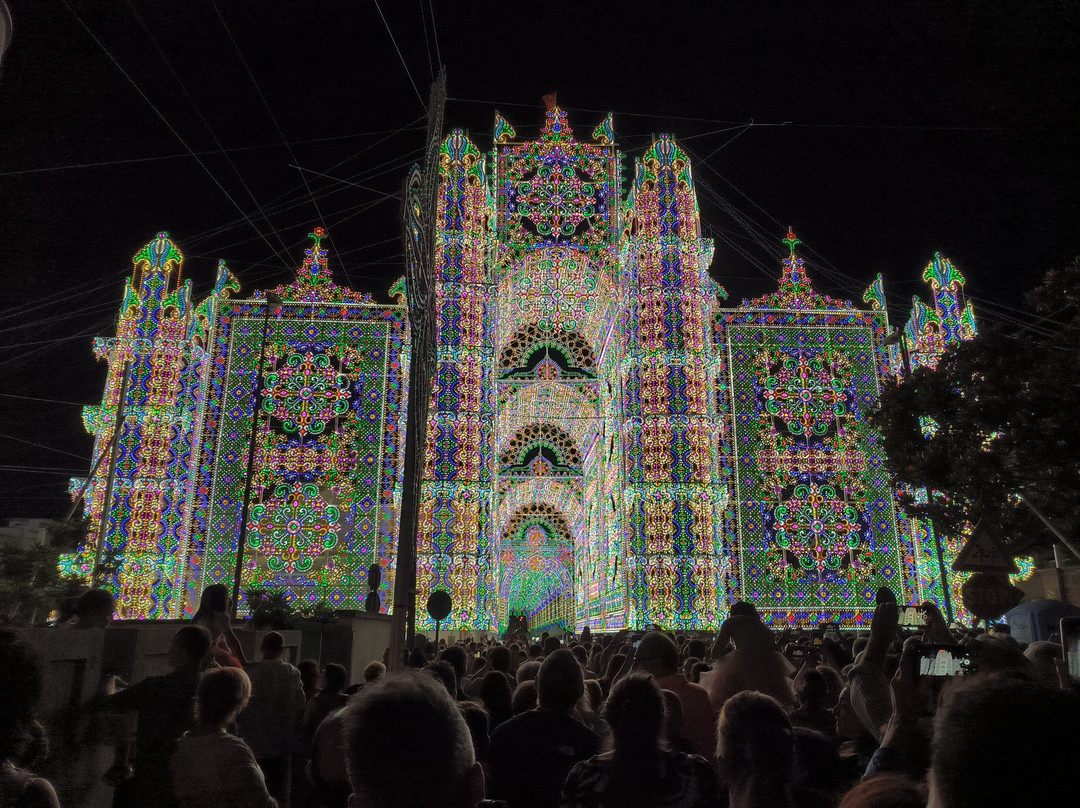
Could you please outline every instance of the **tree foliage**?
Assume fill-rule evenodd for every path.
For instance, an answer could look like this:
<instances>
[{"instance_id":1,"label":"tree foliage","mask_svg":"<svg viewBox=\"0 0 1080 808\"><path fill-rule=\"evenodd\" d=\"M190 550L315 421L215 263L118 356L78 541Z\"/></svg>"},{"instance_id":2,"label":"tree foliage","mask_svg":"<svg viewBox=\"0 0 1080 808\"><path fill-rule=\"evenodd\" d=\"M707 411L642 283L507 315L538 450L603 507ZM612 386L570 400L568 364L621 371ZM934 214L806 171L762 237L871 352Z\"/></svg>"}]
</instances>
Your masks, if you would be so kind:
<instances>
[{"instance_id":1,"label":"tree foliage","mask_svg":"<svg viewBox=\"0 0 1080 808\"><path fill-rule=\"evenodd\" d=\"M53 522L48 528L47 542L24 545L11 541L0 544L0 620L15 625L34 625L42 622L65 600L79 594L86 586L80 579L61 577L58 565L59 554L73 551L86 540L90 522L84 518Z\"/></svg>"},{"instance_id":2,"label":"tree foliage","mask_svg":"<svg viewBox=\"0 0 1080 808\"><path fill-rule=\"evenodd\" d=\"M1075 537L1080 526L1080 431L1073 422L1080 414L1080 257L1065 269L1052 271L1025 298L1016 326L980 323L980 336L943 356L936 370L916 369L905 383L884 389L875 419L880 429L894 482L912 491L924 489L935 493L919 503L911 494L903 498L910 514L931 517L939 530L951 536L983 518L999 526L1009 550L1018 556L1050 547L1054 536L1034 518L1018 497L1031 501L1066 536ZM932 419L932 434L925 434L926 419Z\"/></svg>"}]
</instances>

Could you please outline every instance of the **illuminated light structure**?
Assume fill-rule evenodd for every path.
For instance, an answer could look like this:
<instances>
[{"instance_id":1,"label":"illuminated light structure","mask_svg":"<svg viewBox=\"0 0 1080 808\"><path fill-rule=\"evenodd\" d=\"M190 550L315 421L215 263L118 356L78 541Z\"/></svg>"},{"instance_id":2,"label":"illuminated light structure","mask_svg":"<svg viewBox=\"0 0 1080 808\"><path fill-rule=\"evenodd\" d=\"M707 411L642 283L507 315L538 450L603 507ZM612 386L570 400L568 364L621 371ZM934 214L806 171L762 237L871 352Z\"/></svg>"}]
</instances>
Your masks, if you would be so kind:
<instances>
[{"instance_id":1,"label":"illuminated light structure","mask_svg":"<svg viewBox=\"0 0 1080 808\"><path fill-rule=\"evenodd\" d=\"M209 370L198 420L203 427L193 460L206 506L191 513L187 609L193 609L199 592L210 584L232 585L244 491L243 476L254 417L256 449L246 547L240 587L279 590L308 603L325 601L338 608L364 608L367 568L375 562L384 570L378 594L384 612L392 591L401 488L405 377L403 361L407 325L403 305L375 305L370 298L334 284L322 242L326 231L316 227L295 281L272 291L283 303L269 312L262 379L257 379L267 299L217 300L208 341Z\"/></svg>"},{"instance_id":2,"label":"illuminated light structure","mask_svg":"<svg viewBox=\"0 0 1080 808\"><path fill-rule=\"evenodd\" d=\"M880 280L871 288L878 298L874 309L856 309L851 302L833 299L815 292L796 249L799 241L792 231L785 238L789 248L777 292L716 313L718 360L724 379L726 420L724 470L728 487L733 493L727 547L732 564L732 593L756 604L766 623L808 625L833 618L848 626L864 625L872 614L877 587L886 586L905 602L921 602L920 578L913 562L917 554L899 528L895 497L884 466L878 438L865 419L865 411L872 408L889 371L888 355L883 343L888 334Z\"/></svg>"},{"instance_id":3,"label":"illuminated light structure","mask_svg":"<svg viewBox=\"0 0 1080 808\"><path fill-rule=\"evenodd\" d=\"M122 617L173 618L192 614L202 589L215 582L231 587L237 551L249 441L255 429L255 459L242 587L280 590L308 602L326 601L340 608L363 608L368 565L378 562L384 570L379 595L385 612L392 587L401 490L407 332L403 299L388 307L333 283L320 227L293 282L273 291L283 303L266 316L266 298L232 299L240 287L222 265L214 292L197 307L191 306L188 286L177 292L181 254L163 233L136 257L136 271L127 288L117 336L96 347L111 363L103 406L87 410L87 423L102 448L110 437L124 360L134 355L113 500L103 547L116 569L104 583L118 592ZM91 574L98 547L92 542L65 563L68 572ZM101 513L104 468L90 485L87 510L92 518ZM259 374L264 318L267 327L261 379Z\"/></svg>"},{"instance_id":4,"label":"illuminated light structure","mask_svg":"<svg viewBox=\"0 0 1080 808\"><path fill-rule=\"evenodd\" d=\"M84 408L83 419L87 430L95 436L94 457L104 457L86 489L85 512L92 524L88 543L76 553L61 559L63 572L88 578L98 565L100 583L116 592L118 613L127 619L175 616L180 608L186 541L184 517L192 502L191 447L197 424L190 402L200 394L198 378L205 361L201 340L206 328L207 307L236 291L238 285L223 264L219 265L217 281L209 299L197 307L191 303L190 281L181 283L182 254L164 231L133 257L134 271L126 283L115 337L95 339L94 354L109 363L102 404ZM125 367L129 367L110 501L105 504L112 453L109 446L115 427ZM85 481L76 479L70 485L74 495ZM101 530L103 510L107 513Z\"/></svg>"},{"instance_id":5,"label":"illuminated light structure","mask_svg":"<svg viewBox=\"0 0 1080 808\"><path fill-rule=\"evenodd\" d=\"M721 417L715 392L719 367L712 361L711 324L717 302L728 295L707 276L714 249L712 243L701 238L700 217L689 160L673 140L662 135L638 162L628 213L630 289L634 290L626 322L626 357L622 382L626 421L622 436L625 442L625 504L630 624L671 626L686 629L715 628L727 613L728 557L723 551L724 519L728 501L720 464Z\"/></svg>"},{"instance_id":6,"label":"illuminated light structure","mask_svg":"<svg viewBox=\"0 0 1080 808\"><path fill-rule=\"evenodd\" d=\"M885 345L888 325L880 275L864 296L865 308L815 292L790 232L777 292L732 307L709 273L713 247L703 236L690 160L674 139L660 135L636 161L627 184L609 116L581 140L552 98L539 136L527 140L496 114L493 150L485 153L461 130L440 143L433 248L435 359L417 521L417 604L439 589L452 596L444 630L500 631L518 614L536 628L716 630L735 600L752 600L768 623L804 626L835 618L849 628L866 624L878 586L890 587L904 603L941 599L933 528L901 514L883 465L879 438L865 419L883 384L904 375L901 347ZM89 576L97 564L127 617L174 618L190 614L207 584L232 584L241 528L249 445L255 445L241 587L285 591L290 598L362 609L368 564L381 565L380 610L391 611L402 491L409 329L404 282L395 285L396 305L380 305L333 282L319 228L293 283L275 289L280 307L260 292L239 300L237 281L221 266L214 292L196 307L179 279L180 253L164 233L137 256L115 339L96 347L111 365L103 403L85 413L100 457L112 433L125 360L134 359L106 532L64 562L66 571ZM938 255L925 272L935 303L917 304L903 337L912 365L934 367L941 351L975 333L957 269ZM101 516L108 463L88 485L88 514ZM417 628L434 628L420 607Z\"/></svg>"},{"instance_id":7,"label":"illuminated light structure","mask_svg":"<svg viewBox=\"0 0 1080 808\"><path fill-rule=\"evenodd\" d=\"M890 346L889 359L892 373L901 383L909 371L922 367L935 369L944 354L961 343L975 339L977 330L973 307L964 297L965 278L949 259L936 252L933 259L925 269L921 278L930 285L932 301L929 306L913 296L910 317L901 332L901 343ZM901 524L909 536L916 553L917 566L924 596L945 611L945 604L941 568L945 568L949 591L949 600L954 616L963 622L972 623L972 617L964 608L960 589L971 573L951 573L951 565L963 547L969 531L957 536L936 535L933 523L928 519L908 516L900 512ZM938 428L931 419L923 419L922 427L928 438ZM883 308L883 301L877 302L872 285L865 298L875 306ZM925 504L928 493L924 488L915 492L916 501ZM875 282L880 290L880 278ZM938 559L938 545L942 555Z\"/></svg>"}]
</instances>

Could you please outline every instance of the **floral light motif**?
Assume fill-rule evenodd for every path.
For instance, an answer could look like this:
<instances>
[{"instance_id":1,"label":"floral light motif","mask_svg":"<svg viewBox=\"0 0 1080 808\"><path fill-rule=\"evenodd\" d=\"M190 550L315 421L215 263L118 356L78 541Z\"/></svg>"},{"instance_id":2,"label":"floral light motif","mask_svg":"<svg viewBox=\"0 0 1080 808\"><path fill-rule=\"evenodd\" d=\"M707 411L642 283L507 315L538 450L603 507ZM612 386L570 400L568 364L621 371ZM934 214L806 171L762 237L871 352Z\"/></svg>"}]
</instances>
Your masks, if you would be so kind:
<instances>
[{"instance_id":1,"label":"floral light motif","mask_svg":"<svg viewBox=\"0 0 1080 808\"><path fill-rule=\"evenodd\" d=\"M804 438L819 437L826 433L834 419L845 414L843 381L833 374L820 355L799 354L782 356L769 363L763 394L766 412L780 419L790 434Z\"/></svg>"},{"instance_id":2,"label":"floral light motif","mask_svg":"<svg viewBox=\"0 0 1080 808\"><path fill-rule=\"evenodd\" d=\"M858 548L861 542L860 512L851 504L840 500L832 486L812 483L796 486L792 497L774 508L777 541L780 546L794 555L801 567L822 577L827 573L839 571L844 554Z\"/></svg>"},{"instance_id":3,"label":"floral light motif","mask_svg":"<svg viewBox=\"0 0 1080 808\"><path fill-rule=\"evenodd\" d=\"M567 160L553 157L544 160L535 167L524 173L516 190L510 198L516 201L517 212L523 225L541 239L555 242L574 239L583 236L602 203L594 180L575 163Z\"/></svg>"},{"instance_id":4,"label":"floral light motif","mask_svg":"<svg viewBox=\"0 0 1080 808\"><path fill-rule=\"evenodd\" d=\"M336 531L340 513L338 508L325 502L320 495L318 485L296 483L279 485L269 501L252 507L249 541L252 548L264 554L270 569L275 572L310 572L317 555L334 548L339 540Z\"/></svg>"},{"instance_id":5,"label":"floral light motif","mask_svg":"<svg viewBox=\"0 0 1080 808\"><path fill-rule=\"evenodd\" d=\"M277 370L266 375L266 389L263 410L281 421L286 432L296 433L302 436L322 434L332 419L345 413L349 406L350 394L348 378L333 366L328 354L308 352L290 354Z\"/></svg>"}]
</instances>

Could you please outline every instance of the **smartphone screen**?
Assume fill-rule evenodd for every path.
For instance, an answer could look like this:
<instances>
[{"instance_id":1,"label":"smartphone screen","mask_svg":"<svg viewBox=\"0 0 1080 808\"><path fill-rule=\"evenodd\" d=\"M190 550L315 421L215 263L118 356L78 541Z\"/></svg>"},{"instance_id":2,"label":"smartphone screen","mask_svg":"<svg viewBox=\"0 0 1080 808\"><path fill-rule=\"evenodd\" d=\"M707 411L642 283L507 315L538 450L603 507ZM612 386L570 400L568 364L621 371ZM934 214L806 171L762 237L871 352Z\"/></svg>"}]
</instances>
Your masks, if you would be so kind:
<instances>
[{"instance_id":1,"label":"smartphone screen","mask_svg":"<svg viewBox=\"0 0 1080 808\"><path fill-rule=\"evenodd\" d=\"M900 610L899 617L899 626L923 628L927 623L926 613L918 606L907 606Z\"/></svg>"},{"instance_id":2,"label":"smartphone screen","mask_svg":"<svg viewBox=\"0 0 1080 808\"><path fill-rule=\"evenodd\" d=\"M1061 618L1060 623L1060 632L1064 658L1069 674L1073 679L1080 679L1080 618Z\"/></svg>"},{"instance_id":3,"label":"smartphone screen","mask_svg":"<svg viewBox=\"0 0 1080 808\"><path fill-rule=\"evenodd\" d=\"M834 622L821 624L821 628L823 632L823 638L837 642L841 642L841 637L838 624Z\"/></svg>"},{"instance_id":4,"label":"smartphone screen","mask_svg":"<svg viewBox=\"0 0 1080 808\"><path fill-rule=\"evenodd\" d=\"M924 645L920 651L919 664L919 676L942 677L967 675L974 672L971 658L968 651L963 646L955 645Z\"/></svg>"}]
</instances>

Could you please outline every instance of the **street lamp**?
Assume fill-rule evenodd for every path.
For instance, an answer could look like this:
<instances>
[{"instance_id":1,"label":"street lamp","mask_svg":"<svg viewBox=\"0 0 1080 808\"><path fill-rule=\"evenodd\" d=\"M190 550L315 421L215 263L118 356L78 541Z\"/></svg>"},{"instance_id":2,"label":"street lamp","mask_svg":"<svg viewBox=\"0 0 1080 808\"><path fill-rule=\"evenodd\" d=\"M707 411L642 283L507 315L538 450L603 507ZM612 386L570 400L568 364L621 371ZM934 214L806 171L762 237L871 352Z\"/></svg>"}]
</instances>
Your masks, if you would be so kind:
<instances>
[{"instance_id":1,"label":"street lamp","mask_svg":"<svg viewBox=\"0 0 1080 808\"><path fill-rule=\"evenodd\" d=\"M263 374L268 333L269 317L272 309L279 311L283 300L272 292L267 292L262 325L260 351L256 378L253 387L253 407L248 456L241 515L241 519L232 592L232 615L235 620L237 615L242 569L248 530L248 521L257 437L258 417L263 395Z\"/></svg>"}]
</instances>

